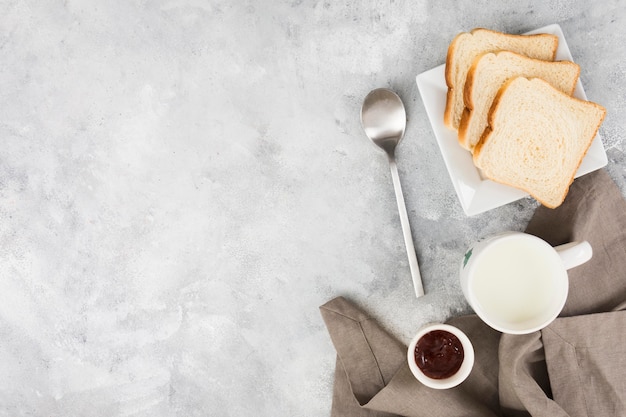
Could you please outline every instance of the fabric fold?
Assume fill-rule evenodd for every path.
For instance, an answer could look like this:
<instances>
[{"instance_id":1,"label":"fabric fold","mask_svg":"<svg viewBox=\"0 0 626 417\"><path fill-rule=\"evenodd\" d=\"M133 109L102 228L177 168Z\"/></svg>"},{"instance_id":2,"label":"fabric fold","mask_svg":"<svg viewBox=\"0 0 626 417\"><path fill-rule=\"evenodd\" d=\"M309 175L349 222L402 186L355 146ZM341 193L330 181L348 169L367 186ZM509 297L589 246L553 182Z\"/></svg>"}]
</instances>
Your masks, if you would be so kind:
<instances>
[{"instance_id":1,"label":"fabric fold","mask_svg":"<svg viewBox=\"0 0 626 417\"><path fill-rule=\"evenodd\" d=\"M563 409L551 399L551 392L545 359L545 355L540 331L524 335L518 335L502 334L498 354L500 367L499 378L499 398L503 416L567 416Z\"/></svg>"},{"instance_id":2,"label":"fabric fold","mask_svg":"<svg viewBox=\"0 0 626 417\"><path fill-rule=\"evenodd\" d=\"M558 319L541 332L545 348L547 368L555 400L571 417L620 416L626 415L626 311L613 311Z\"/></svg>"},{"instance_id":3,"label":"fabric fold","mask_svg":"<svg viewBox=\"0 0 626 417\"><path fill-rule=\"evenodd\" d=\"M328 329L343 369L345 372L355 400L361 405L365 404L381 390L404 362L405 349L403 345L355 306L342 297L337 297L319 308Z\"/></svg>"}]
</instances>

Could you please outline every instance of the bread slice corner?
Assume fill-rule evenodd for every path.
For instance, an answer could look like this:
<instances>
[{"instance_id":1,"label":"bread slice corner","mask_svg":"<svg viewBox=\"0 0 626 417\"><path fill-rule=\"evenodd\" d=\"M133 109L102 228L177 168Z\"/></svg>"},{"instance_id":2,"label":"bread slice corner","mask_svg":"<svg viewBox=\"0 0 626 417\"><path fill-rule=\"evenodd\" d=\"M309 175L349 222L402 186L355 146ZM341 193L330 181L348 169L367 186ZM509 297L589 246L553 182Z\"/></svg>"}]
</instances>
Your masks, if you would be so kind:
<instances>
[{"instance_id":1,"label":"bread slice corner","mask_svg":"<svg viewBox=\"0 0 626 417\"><path fill-rule=\"evenodd\" d=\"M536 78L516 77L507 81L499 90L489 112L488 125L474 150L473 159L476 166L491 180L524 190L546 207L555 208L562 204L576 173L594 138L606 114L605 108L593 102L580 100L558 90L542 79Z\"/></svg>"}]
</instances>

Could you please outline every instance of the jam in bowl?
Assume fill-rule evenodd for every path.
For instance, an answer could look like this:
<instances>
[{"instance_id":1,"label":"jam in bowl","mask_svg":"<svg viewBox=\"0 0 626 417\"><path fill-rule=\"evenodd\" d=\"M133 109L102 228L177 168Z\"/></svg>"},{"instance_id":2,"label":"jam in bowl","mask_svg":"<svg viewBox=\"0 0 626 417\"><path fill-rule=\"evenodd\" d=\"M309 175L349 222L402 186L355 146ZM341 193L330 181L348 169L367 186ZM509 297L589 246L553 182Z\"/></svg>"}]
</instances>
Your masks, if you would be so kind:
<instances>
[{"instance_id":1,"label":"jam in bowl","mask_svg":"<svg viewBox=\"0 0 626 417\"><path fill-rule=\"evenodd\" d=\"M461 383L468 377L473 366L474 358L474 351L471 342L461 330L453 326L445 324L431 324L421 328L410 344L407 353L407 358L410 369L416 378L425 385L435 389L444 389L451 388Z\"/></svg>"}]
</instances>

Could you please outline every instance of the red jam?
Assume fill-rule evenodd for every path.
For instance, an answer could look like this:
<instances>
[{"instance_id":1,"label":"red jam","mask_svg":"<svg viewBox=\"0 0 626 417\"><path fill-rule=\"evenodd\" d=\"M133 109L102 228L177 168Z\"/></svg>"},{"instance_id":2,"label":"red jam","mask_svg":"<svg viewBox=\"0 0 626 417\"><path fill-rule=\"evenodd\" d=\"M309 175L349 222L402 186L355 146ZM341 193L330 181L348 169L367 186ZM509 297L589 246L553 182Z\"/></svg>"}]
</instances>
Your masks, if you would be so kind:
<instances>
[{"instance_id":1,"label":"red jam","mask_svg":"<svg viewBox=\"0 0 626 417\"><path fill-rule=\"evenodd\" d=\"M416 345L415 352L415 360L417 365L424 374L433 379L445 379L455 374L460 368L464 358L464 351L461 341L453 334L449 332L441 330L435 330L426 334L419 339Z\"/></svg>"}]
</instances>

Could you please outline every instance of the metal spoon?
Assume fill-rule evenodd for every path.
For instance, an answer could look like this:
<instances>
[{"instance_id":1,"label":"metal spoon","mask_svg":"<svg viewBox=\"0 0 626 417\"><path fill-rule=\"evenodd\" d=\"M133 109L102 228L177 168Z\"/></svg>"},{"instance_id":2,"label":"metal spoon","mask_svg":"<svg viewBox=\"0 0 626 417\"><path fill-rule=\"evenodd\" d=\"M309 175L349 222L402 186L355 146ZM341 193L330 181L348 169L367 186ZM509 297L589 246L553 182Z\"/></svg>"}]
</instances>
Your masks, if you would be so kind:
<instances>
[{"instance_id":1,"label":"metal spoon","mask_svg":"<svg viewBox=\"0 0 626 417\"><path fill-rule=\"evenodd\" d=\"M389 89L379 88L370 92L364 100L361 111L361 122L367 136L376 145L385 151L388 157L402 228L410 269L415 291L417 297L424 296L424 292L416 256L407 213L395 158L395 148L403 137L406 126L406 114L404 106L399 96Z\"/></svg>"}]
</instances>

